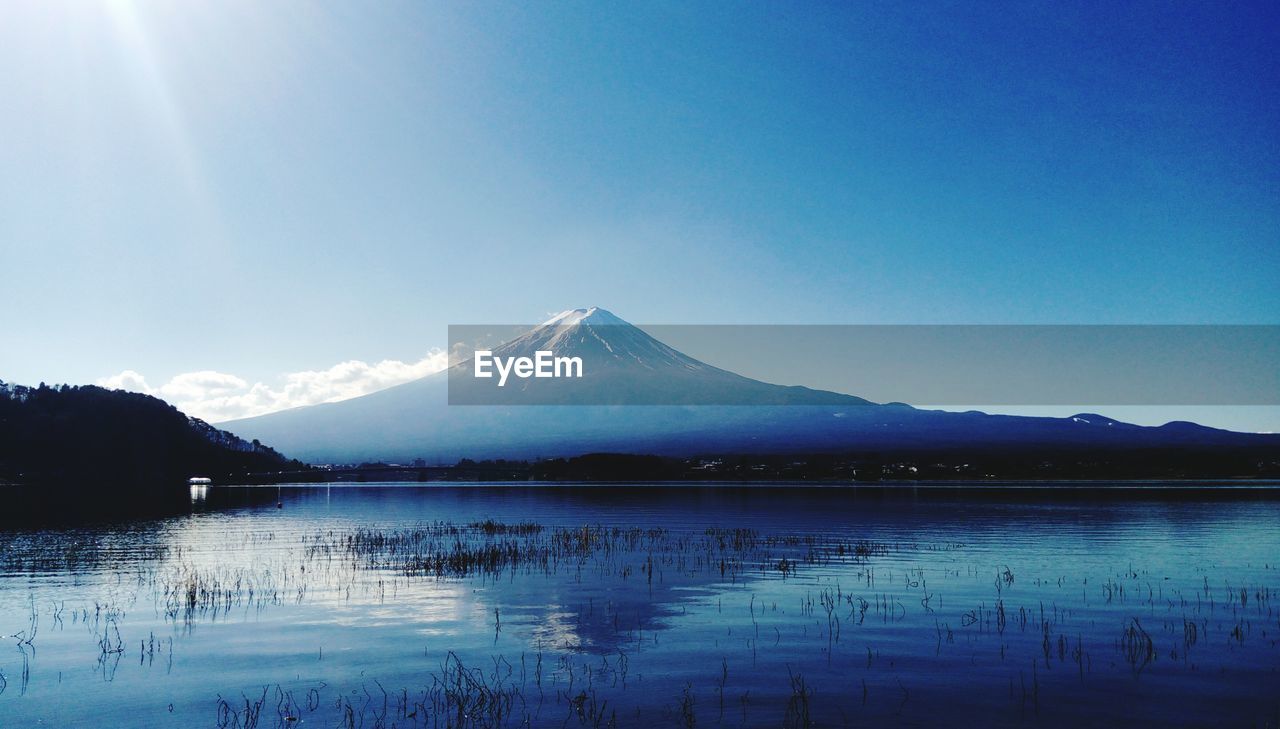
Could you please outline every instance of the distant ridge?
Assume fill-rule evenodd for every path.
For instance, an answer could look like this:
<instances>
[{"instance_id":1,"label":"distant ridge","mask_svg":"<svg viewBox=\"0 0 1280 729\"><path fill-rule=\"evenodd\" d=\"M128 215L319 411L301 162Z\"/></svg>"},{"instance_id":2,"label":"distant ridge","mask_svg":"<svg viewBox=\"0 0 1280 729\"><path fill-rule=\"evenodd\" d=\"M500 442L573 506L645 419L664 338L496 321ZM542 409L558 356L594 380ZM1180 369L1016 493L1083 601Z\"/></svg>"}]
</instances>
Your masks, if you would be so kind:
<instances>
[{"instance_id":1,"label":"distant ridge","mask_svg":"<svg viewBox=\"0 0 1280 729\"><path fill-rule=\"evenodd\" d=\"M27 387L0 382L0 481L66 490L83 497L109 496L126 502L133 495L181 489L189 477L199 475L219 481L241 480L245 474L270 470L290 470L304 466L255 441L248 441L198 419L188 417L169 404L151 396L90 386Z\"/></svg>"}]
</instances>

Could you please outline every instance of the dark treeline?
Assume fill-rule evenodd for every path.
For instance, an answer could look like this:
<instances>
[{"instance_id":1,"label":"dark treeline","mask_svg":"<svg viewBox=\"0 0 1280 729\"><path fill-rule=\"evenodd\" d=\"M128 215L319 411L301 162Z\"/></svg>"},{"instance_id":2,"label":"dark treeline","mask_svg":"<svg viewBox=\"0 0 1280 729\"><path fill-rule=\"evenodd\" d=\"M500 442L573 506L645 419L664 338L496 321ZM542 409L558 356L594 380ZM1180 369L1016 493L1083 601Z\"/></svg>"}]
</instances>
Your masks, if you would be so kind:
<instances>
[{"instance_id":1,"label":"dark treeline","mask_svg":"<svg viewBox=\"0 0 1280 729\"><path fill-rule=\"evenodd\" d=\"M1174 479L1280 479L1280 453L1274 447L1183 447L1177 448L1113 449L1052 449L1000 448L926 451L748 455L736 454L709 455L693 458L675 458L646 455L603 453L531 462L519 469L514 462L504 462L510 471L522 470L533 481L862 481L1109 480ZM460 477L473 469L482 477L489 462L464 461L457 466Z\"/></svg>"},{"instance_id":2,"label":"dark treeline","mask_svg":"<svg viewBox=\"0 0 1280 729\"><path fill-rule=\"evenodd\" d=\"M378 462L315 469L300 473L258 473L245 483L309 482L452 481L543 482L886 482L1079 481L1280 479L1280 450L1273 446L1231 446L1213 445L1154 448L1084 447L1040 448L997 446L982 448L918 449L898 452L856 451L841 453L706 454L695 458L623 453L592 453L574 457L527 460L461 460L450 466L403 465Z\"/></svg>"},{"instance_id":3,"label":"dark treeline","mask_svg":"<svg viewBox=\"0 0 1280 729\"><path fill-rule=\"evenodd\" d=\"M248 442L188 416L161 400L145 395L90 386L23 387L0 382L0 485L55 498L73 496L78 500L133 502L171 495L185 496L186 478L203 475L217 482L241 481L245 474L274 470L302 470L308 467L254 441Z\"/></svg>"}]
</instances>

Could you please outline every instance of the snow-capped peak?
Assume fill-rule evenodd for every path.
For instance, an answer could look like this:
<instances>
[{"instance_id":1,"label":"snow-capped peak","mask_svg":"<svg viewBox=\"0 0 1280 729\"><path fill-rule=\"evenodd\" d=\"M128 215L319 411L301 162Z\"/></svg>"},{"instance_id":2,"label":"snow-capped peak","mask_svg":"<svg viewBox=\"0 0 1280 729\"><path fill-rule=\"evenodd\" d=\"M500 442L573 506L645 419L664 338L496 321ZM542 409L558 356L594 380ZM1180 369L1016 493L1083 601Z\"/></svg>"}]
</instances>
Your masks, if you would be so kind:
<instances>
[{"instance_id":1,"label":"snow-capped peak","mask_svg":"<svg viewBox=\"0 0 1280 729\"><path fill-rule=\"evenodd\" d=\"M556 315L541 325L544 326L572 326L584 323L594 325L626 325L626 322L605 309L594 307L567 310Z\"/></svg>"},{"instance_id":2,"label":"snow-capped peak","mask_svg":"<svg viewBox=\"0 0 1280 729\"><path fill-rule=\"evenodd\" d=\"M648 370L660 367L672 367L690 371L708 371L714 368L679 352L657 340L642 330L600 307L565 310L496 350L507 356L531 356L539 350L552 351L561 356L589 356L594 363L622 362Z\"/></svg>"}]
</instances>

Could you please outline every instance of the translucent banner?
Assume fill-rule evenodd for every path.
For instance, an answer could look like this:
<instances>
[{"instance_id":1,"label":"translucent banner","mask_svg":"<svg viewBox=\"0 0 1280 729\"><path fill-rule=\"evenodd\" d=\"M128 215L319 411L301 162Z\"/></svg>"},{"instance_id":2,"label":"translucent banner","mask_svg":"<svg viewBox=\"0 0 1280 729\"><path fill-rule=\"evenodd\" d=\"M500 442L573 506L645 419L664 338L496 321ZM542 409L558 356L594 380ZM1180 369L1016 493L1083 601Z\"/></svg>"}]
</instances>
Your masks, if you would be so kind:
<instances>
[{"instance_id":1,"label":"translucent banner","mask_svg":"<svg viewBox=\"0 0 1280 729\"><path fill-rule=\"evenodd\" d=\"M540 325L450 325L449 403L459 405L845 405L897 402L934 405L1280 405L1280 326L1264 325L639 325L612 319L602 322L551 323Z\"/></svg>"}]
</instances>

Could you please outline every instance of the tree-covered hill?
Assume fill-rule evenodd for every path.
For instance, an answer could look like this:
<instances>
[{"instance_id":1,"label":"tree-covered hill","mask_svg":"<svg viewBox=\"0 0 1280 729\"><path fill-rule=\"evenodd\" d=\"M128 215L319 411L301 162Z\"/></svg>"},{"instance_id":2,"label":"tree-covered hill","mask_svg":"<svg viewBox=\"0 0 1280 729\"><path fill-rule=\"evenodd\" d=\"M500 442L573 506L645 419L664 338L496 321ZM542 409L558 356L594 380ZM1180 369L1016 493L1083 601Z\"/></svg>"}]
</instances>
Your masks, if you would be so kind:
<instances>
[{"instance_id":1,"label":"tree-covered hill","mask_svg":"<svg viewBox=\"0 0 1280 729\"><path fill-rule=\"evenodd\" d=\"M0 382L0 482L51 487L83 493L108 491L120 496L160 491L180 487L191 476L206 476L218 481L235 480L248 473L272 470L294 470L306 467L255 441L249 442L188 416L161 400L147 395L88 386L24 387Z\"/></svg>"}]
</instances>

